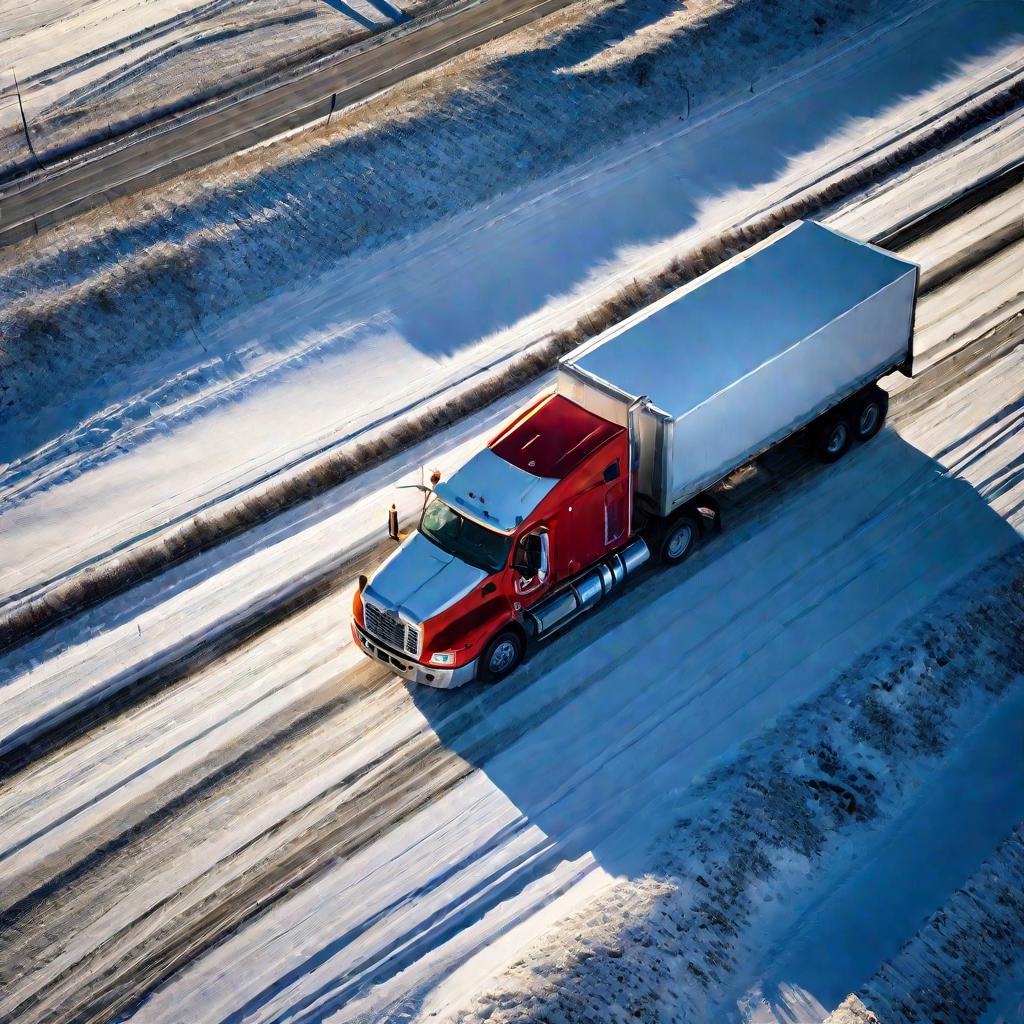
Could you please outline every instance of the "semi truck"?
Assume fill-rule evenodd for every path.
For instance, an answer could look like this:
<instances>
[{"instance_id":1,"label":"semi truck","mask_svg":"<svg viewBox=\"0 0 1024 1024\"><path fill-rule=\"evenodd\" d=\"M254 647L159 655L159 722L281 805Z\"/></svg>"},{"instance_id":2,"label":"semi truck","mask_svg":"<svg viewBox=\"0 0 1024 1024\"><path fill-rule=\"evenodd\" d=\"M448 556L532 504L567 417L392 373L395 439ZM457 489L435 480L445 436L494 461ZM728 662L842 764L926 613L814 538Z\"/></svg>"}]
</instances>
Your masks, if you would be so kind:
<instances>
[{"instance_id":1,"label":"semi truck","mask_svg":"<svg viewBox=\"0 0 1024 1024\"><path fill-rule=\"evenodd\" d=\"M351 634L364 653L406 679L436 687L456 687L476 679L495 682L513 672L531 643L554 634L597 605L650 560L677 565L722 524L714 490L727 476L797 433L823 462L836 462L854 442L866 442L881 430L889 402L878 380L896 370L912 375L914 314L919 274L917 265L812 221L796 222L624 320L559 360L553 385L522 411L450 478L427 487L420 522L371 577L360 576L354 599Z\"/></svg>"}]
</instances>

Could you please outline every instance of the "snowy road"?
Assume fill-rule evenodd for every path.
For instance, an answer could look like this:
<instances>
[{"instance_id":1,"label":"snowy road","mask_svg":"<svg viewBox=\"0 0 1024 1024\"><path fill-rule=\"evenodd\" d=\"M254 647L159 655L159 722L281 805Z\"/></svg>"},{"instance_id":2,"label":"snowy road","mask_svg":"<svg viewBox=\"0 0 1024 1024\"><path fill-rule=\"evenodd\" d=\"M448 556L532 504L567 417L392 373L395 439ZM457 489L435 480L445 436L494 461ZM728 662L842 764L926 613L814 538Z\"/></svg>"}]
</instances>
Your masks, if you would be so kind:
<instances>
[{"instance_id":1,"label":"snowy road","mask_svg":"<svg viewBox=\"0 0 1024 1024\"><path fill-rule=\"evenodd\" d=\"M196 964L150 1003L139 1019L159 1020L175 1005L213 1006L228 1020L245 995L244 1010L264 1021L299 1011L299 1019L315 1019L327 1009L345 1008L342 1018L378 1012L398 998L416 1001L452 968L465 965L460 984L477 990L489 963L487 945L521 922L499 955L510 956L544 921L533 916L560 896L563 913L609 876L643 871L646 843L670 822L666 796L795 702L812 695L835 668L872 646L966 570L1018 541L1024 521L1024 482L1005 469L1020 459L1018 426L1024 369L1020 352L936 409L924 424L861 454L850 474L826 474L789 493L767 521L756 515L742 521L684 584L666 576L643 587L536 660L517 682L515 695L468 697L467 722L451 722L452 711L432 693L412 695L446 750L443 764L416 766L445 796L364 851L356 854ZM946 464L970 463L968 471L940 476L927 457L941 451ZM229 967L242 992L224 993L223 972ZM260 963L253 979L236 974L238 964ZM665 627L682 614L686 640ZM976 429L1000 408L1007 410L974 439ZM988 506L955 476L992 496ZM479 769L448 789L467 769L464 762Z\"/></svg>"},{"instance_id":2,"label":"snowy road","mask_svg":"<svg viewBox=\"0 0 1024 1024\"><path fill-rule=\"evenodd\" d=\"M955 579L1019 541L1024 522L1023 432L1024 349L1018 347L959 389L954 388L837 466L822 472L783 452L730 497L728 530L684 573L653 576L540 653L504 687L451 694L408 690L356 656L342 628L349 594L345 588L5 780L0 798L5 830L0 865L4 910L0 949L0 1012L27 1020L106 1019L167 980L132 1016L140 1020L313 1020L337 1011L342 1019L420 1006L443 978L445 1002L469 993L544 927L619 876L643 871L648 843L666 826L672 795L793 703L814 694L842 664L871 648ZM964 300L986 285L985 266L955 283ZM651 670L637 678L637 657Z\"/></svg>"},{"instance_id":3,"label":"snowy road","mask_svg":"<svg viewBox=\"0 0 1024 1024\"><path fill-rule=\"evenodd\" d=\"M321 0L97 0L25 4L15 0L0 0L0 181L8 199L37 168L33 151L45 162L154 121L171 112L183 112L205 100L238 91L337 54L372 32L393 25L398 8L387 0L339 0L333 9ZM416 15L432 4L414 0L403 5L406 13ZM23 110L33 149L29 149L21 116ZM10 216L18 204L6 208Z\"/></svg>"},{"instance_id":4,"label":"snowy road","mask_svg":"<svg viewBox=\"0 0 1024 1024\"><path fill-rule=\"evenodd\" d=\"M281 49L275 62L266 61L257 37L240 55L229 50L220 63L212 61L212 81L195 84L194 75L180 74L158 78L148 98L127 117L117 95L121 77L131 82L139 73L113 74L107 97L96 86L79 91L86 108L76 132L56 132L62 117L51 115L50 141L42 129L35 137L45 162L41 168L18 151L18 168L23 174L0 191L0 243L11 244L87 211L167 180L329 116L333 109L351 107L389 88L562 7L568 0L493 0L466 4L394 35L346 50L345 44L360 39L367 31L395 25L399 9L386 0L338 0L339 6L349 8L344 33L322 28L320 37L303 39L294 32L281 32L278 26L319 17L318 27L338 15L314 0L304 0L292 16L258 18L248 31ZM2 107L9 149L19 146L18 122ZM202 35L177 47L189 60L204 41ZM103 130L102 111L119 124L121 131ZM232 77L220 78L232 61L241 65ZM69 163L66 157L84 149L83 159ZM106 103L93 110L97 92ZM297 61L291 50L308 59ZM221 102L203 105L211 97Z\"/></svg>"},{"instance_id":5,"label":"snowy road","mask_svg":"<svg viewBox=\"0 0 1024 1024\"><path fill-rule=\"evenodd\" d=\"M533 657L503 685L444 692L409 687L355 652L346 627L353 575L380 556L383 508L426 462L450 473L526 395L512 395L401 456L47 632L0 659L0 1016L21 1022L409 1020L470 1005L482 1015L509 965L526 963L574 912L610 917L621 886L642 888L678 818L680 801L732 761L744 742L781 743L774 724L852 671L849 690L871 690L916 622L951 585L986 587L1000 561L1018 563L1024 529L1024 187L1016 178L905 246L933 284L918 306L918 380L891 379L892 423L877 439L825 470L786 447L735 479L722 495L726 530L682 569L649 573ZM539 238L550 252L583 221L601 226L554 300L522 268L511 276L517 327L487 332L515 316L465 308L465 348L412 366L401 399L410 404L582 309L627 274L650 271L690 238L759 210L822 169L852 158L864 138L889 145L913 122L1018 66L1017 6L997 1L962 40L943 35L951 3L930 7L933 32L894 33L864 66L840 61L836 73L741 106L704 126L708 165L671 131L638 161L588 167L548 191L491 211L489 225L522 254ZM809 1006L807 1021L868 980L1024 814L1020 764L996 773L1019 747L1020 682L1002 676L1010 695L995 714L978 694L947 759L923 757L900 820L849 834L803 893L776 892L772 931L747 936L745 916L724 922L744 956L733 972L730 1015L754 1024L760 997L779 991L777 1020ZM2 517L6 541L35 556L3 567L4 590L99 550L123 529L101 507L89 521L68 518L109 465L116 495L151 500L132 455L159 453L153 441L47 490L45 459L8 484L26 499ZM1021 157L1024 115L1020 107L827 210L827 221L865 238L890 229ZM827 146L771 155L772 140L791 128L793 90L820 108L912 49L921 67L872 83L874 118L840 126ZM457 248L483 283L499 269L479 258L487 232L460 221L405 251L409 310L430 312L430 259ZM785 167L722 196L709 188L716 161L736 157L729 126L764 118L761 158ZM324 368L298 362L296 379L237 402L232 439L290 407ZM646 226L643 239L612 215L659 182L687 222ZM342 430L373 414L386 415L370 355L358 342L331 357L366 385ZM326 283L313 281L310 291L273 300L296 332L311 309L334 327L339 314ZM883 882L929 840L944 858L893 900ZM881 906L864 928L885 938L842 960L826 955L835 935ZM973 691L969 625L954 621L947 641L967 652L946 673ZM166 439L166 459L190 466L182 448L217 462L200 432L184 446L185 422ZM984 640L1014 652L1021 622L995 624ZM945 812L972 821L970 835L929 825ZM347 303L385 280L371 276L344 292ZM926 665L924 693L947 684ZM270 306L224 331L249 331ZM399 491L403 513L412 513L417 495ZM197 490L217 491L216 465ZM83 546L54 554L69 532Z\"/></svg>"}]
</instances>

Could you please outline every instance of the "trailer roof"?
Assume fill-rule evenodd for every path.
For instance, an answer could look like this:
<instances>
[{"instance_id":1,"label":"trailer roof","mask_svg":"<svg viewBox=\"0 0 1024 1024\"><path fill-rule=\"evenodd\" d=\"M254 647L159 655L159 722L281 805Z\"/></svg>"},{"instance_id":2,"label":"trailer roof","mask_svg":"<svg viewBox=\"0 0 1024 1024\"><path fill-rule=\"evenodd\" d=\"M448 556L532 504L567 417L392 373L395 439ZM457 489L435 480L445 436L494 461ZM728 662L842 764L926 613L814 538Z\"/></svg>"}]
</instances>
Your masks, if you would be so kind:
<instances>
[{"instance_id":1,"label":"trailer roof","mask_svg":"<svg viewBox=\"0 0 1024 1024\"><path fill-rule=\"evenodd\" d=\"M806 338L885 287L916 271L915 265L808 220L795 224L637 314L562 360L630 397L645 395L660 409L676 419Z\"/></svg>"}]
</instances>

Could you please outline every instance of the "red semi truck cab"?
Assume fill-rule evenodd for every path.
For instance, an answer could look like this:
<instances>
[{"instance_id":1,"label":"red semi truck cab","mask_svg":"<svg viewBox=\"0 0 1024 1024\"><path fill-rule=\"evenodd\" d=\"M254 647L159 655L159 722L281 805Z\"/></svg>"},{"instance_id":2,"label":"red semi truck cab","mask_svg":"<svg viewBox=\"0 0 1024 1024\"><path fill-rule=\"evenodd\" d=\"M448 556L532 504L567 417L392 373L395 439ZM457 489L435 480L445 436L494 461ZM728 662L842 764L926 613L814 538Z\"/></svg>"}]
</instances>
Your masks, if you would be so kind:
<instances>
[{"instance_id":1,"label":"red semi truck cab","mask_svg":"<svg viewBox=\"0 0 1024 1024\"><path fill-rule=\"evenodd\" d=\"M408 537L355 596L352 632L361 649L407 679L439 687L455 687L478 677L498 679L518 664L529 638L582 611L577 591L569 587L559 608L544 609L544 602L585 570L599 568L597 585L609 589L649 555L643 541L630 539L633 499L627 429L598 416L558 394L546 394L528 408L447 481L437 484L425 508L418 530Z\"/></svg>"}]
</instances>

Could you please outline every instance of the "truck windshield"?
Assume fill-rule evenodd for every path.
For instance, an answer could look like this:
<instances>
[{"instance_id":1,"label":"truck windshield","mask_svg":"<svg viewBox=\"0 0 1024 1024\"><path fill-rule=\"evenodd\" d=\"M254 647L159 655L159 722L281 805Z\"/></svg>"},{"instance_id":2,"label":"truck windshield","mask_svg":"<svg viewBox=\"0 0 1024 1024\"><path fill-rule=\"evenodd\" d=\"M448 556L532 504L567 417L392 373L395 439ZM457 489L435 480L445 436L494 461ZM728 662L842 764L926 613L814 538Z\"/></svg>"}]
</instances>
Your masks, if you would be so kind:
<instances>
[{"instance_id":1,"label":"truck windshield","mask_svg":"<svg viewBox=\"0 0 1024 1024\"><path fill-rule=\"evenodd\" d=\"M501 569L507 560L511 544L511 538L492 531L466 518L436 497L425 509L420 525L421 533L443 550L461 560L489 572L495 572Z\"/></svg>"}]
</instances>

